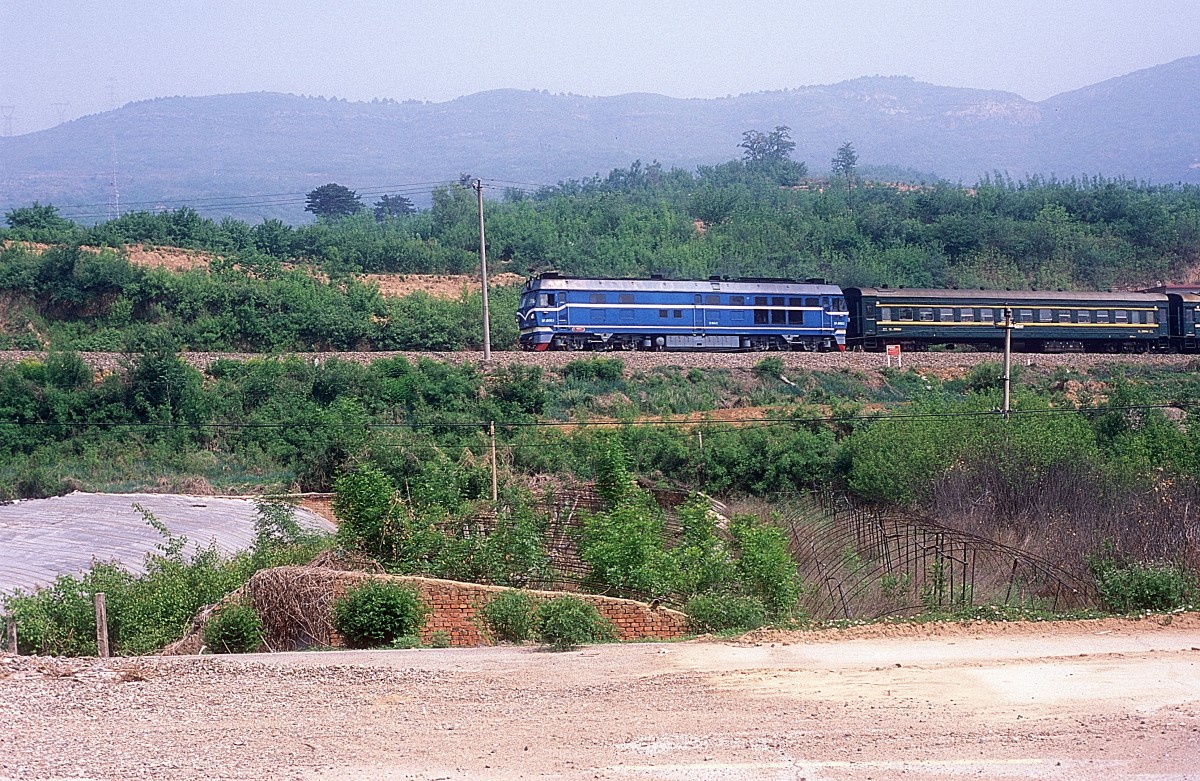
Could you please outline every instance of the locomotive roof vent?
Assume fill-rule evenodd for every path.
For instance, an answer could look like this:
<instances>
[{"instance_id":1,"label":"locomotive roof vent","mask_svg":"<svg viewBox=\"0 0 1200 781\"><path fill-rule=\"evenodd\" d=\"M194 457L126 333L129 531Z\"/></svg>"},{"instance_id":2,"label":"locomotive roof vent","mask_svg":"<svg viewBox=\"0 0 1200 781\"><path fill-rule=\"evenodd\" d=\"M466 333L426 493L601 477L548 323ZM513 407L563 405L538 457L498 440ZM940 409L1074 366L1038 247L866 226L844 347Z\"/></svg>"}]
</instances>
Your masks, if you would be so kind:
<instances>
[{"instance_id":1,"label":"locomotive roof vent","mask_svg":"<svg viewBox=\"0 0 1200 781\"><path fill-rule=\"evenodd\" d=\"M660 280L664 279L663 273L650 273L650 280Z\"/></svg>"}]
</instances>

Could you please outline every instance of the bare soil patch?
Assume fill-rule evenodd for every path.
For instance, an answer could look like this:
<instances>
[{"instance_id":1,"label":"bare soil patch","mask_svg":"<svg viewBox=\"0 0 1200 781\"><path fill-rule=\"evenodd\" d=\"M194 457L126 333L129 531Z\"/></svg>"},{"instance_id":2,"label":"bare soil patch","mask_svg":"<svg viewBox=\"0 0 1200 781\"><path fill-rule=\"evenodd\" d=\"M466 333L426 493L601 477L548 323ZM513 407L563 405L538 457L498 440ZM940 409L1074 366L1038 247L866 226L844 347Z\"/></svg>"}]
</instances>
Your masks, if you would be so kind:
<instances>
[{"instance_id":1,"label":"bare soil patch","mask_svg":"<svg viewBox=\"0 0 1200 781\"><path fill-rule=\"evenodd\" d=\"M402 297L418 292L424 293L434 298L447 299L457 299L480 288L480 280L478 276L470 275L388 274L363 274L360 278L367 282L372 282L378 285L383 295L390 297ZM509 273L502 273L489 276L489 286L508 286L520 284L525 280L520 275Z\"/></svg>"},{"instance_id":2,"label":"bare soil patch","mask_svg":"<svg viewBox=\"0 0 1200 781\"><path fill-rule=\"evenodd\" d=\"M823 633L820 641L783 644L781 635L748 641L596 646L553 654L530 647L318 653L96 661L0 657L0 696L6 723L0 734L0 779L93 778L208 779L510 779L539 777L569 779L1110 779L1115 778L1194 779L1200 763L1200 636L1195 615L1158 620L979 626L963 637L958 626L922 627L923 636L847 638L845 632Z\"/></svg>"}]
</instances>

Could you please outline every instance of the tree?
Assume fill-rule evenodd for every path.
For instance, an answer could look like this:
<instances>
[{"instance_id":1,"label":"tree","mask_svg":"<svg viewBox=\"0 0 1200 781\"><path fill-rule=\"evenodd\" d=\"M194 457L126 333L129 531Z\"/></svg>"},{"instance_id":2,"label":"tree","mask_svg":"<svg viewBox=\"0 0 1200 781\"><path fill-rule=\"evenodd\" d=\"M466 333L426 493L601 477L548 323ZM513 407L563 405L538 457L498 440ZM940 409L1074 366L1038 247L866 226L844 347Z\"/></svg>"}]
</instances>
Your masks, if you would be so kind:
<instances>
[{"instance_id":1,"label":"tree","mask_svg":"<svg viewBox=\"0 0 1200 781\"><path fill-rule=\"evenodd\" d=\"M832 172L835 177L843 177L846 182L847 190L850 191L855 175L858 156L851 142L847 141L839 147L836 155L831 161Z\"/></svg>"},{"instance_id":2,"label":"tree","mask_svg":"<svg viewBox=\"0 0 1200 781\"><path fill-rule=\"evenodd\" d=\"M795 143L790 139L790 128L786 126L778 126L769 133L765 134L755 130L748 130L743 133L743 141L738 146L744 149L744 161L749 162L770 162L787 160L795 147Z\"/></svg>"},{"instance_id":3,"label":"tree","mask_svg":"<svg viewBox=\"0 0 1200 781\"><path fill-rule=\"evenodd\" d=\"M404 196L384 194L374 205L374 213L377 221L382 221L388 218L403 216L415 213L416 209L411 200Z\"/></svg>"},{"instance_id":4,"label":"tree","mask_svg":"<svg viewBox=\"0 0 1200 781\"><path fill-rule=\"evenodd\" d=\"M22 240L55 243L68 240L76 226L73 222L59 215L56 207L49 204L43 205L36 201L31 206L13 209L4 216L13 233L13 237Z\"/></svg>"},{"instance_id":5,"label":"tree","mask_svg":"<svg viewBox=\"0 0 1200 781\"><path fill-rule=\"evenodd\" d=\"M354 191L336 183L328 183L317 188L307 194L305 210L313 213L318 217L337 217L355 214L362 210L363 206L359 198Z\"/></svg>"}]
</instances>

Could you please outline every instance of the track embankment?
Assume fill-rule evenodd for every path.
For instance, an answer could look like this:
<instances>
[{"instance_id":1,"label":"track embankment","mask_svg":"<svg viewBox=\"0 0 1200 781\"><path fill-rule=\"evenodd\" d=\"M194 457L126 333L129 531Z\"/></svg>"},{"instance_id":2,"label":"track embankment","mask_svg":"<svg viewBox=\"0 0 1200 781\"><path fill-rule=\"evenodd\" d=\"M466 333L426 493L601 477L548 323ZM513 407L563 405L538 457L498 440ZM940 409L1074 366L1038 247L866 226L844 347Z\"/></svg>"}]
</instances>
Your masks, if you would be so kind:
<instances>
[{"instance_id":1,"label":"track embankment","mask_svg":"<svg viewBox=\"0 0 1200 781\"><path fill-rule=\"evenodd\" d=\"M188 352L182 354L186 361L197 368L205 369L220 359L239 361L271 357L282 358L293 357L315 363L336 359L365 364L385 358L404 357L411 361L424 359L500 367L515 365L536 366L552 370L576 360L598 357L620 359L630 373L665 367L750 370L766 357L778 357L786 368L813 371L877 371L889 366L887 355L856 352L834 353L684 353L618 352L604 353L495 351L486 365L480 352L344 351L339 352L300 352L279 354ZM1027 367L1080 369L1104 365L1200 367L1198 356L1163 354L1137 355L1065 353L1061 354L1015 354L1012 362ZM981 363L1002 361L1001 353L921 352L904 354L900 360L892 359L891 366L918 370L945 371L969 368ZM112 352L83 352L80 357L96 371L104 373L121 371L135 360L136 354ZM0 351L0 362L44 359L46 352Z\"/></svg>"}]
</instances>

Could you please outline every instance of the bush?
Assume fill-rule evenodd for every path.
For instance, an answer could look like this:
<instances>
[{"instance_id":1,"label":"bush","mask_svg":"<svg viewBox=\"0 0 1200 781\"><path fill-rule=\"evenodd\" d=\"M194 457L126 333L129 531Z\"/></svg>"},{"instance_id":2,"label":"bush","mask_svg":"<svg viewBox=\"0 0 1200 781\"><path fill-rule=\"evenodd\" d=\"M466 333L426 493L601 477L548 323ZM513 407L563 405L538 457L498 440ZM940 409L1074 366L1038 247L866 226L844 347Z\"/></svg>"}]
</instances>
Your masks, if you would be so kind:
<instances>
[{"instance_id":1,"label":"bush","mask_svg":"<svg viewBox=\"0 0 1200 781\"><path fill-rule=\"evenodd\" d=\"M256 611L250 605L232 604L223 608L209 619L203 630L203 640L205 645L215 653L248 653L256 651L263 643L263 629L261 620Z\"/></svg>"},{"instance_id":2,"label":"bush","mask_svg":"<svg viewBox=\"0 0 1200 781\"><path fill-rule=\"evenodd\" d=\"M519 643L529 639L533 626L534 602L526 592L513 590L501 593L484 605L481 610L484 619L490 632L499 641Z\"/></svg>"},{"instance_id":3,"label":"bush","mask_svg":"<svg viewBox=\"0 0 1200 781\"><path fill-rule=\"evenodd\" d=\"M718 594L705 594L693 598L684 607L692 631L699 633L735 630L748 630L760 627L766 622L766 611L761 601L753 597Z\"/></svg>"},{"instance_id":4,"label":"bush","mask_svg":"<svg viewBox=\"0 0 1200 781\"><path fill-rule=\"evenodd\" d=\"M452 639L451 635L447 630L438 630L431 633L430 640L430 646L433 648L450 648Z\"/></svg>"},{"instance_id":5,"label":"bush","mask_svg":"<svg viewBox=\"0 0 1200 781\"><path fill-rule=\"evenodd\" d=\"M1105 610L1117 613L1131 613L1144 610L1165 611L1183 607L1196 597L1197 589L1195 578L1178 566L1167 563L1146 563L1125 561L1113 554L1111 545L1106 545L1100 555L1089 559L1088 564L1093 576L1102 606Z\"/></svg>"},{"instance_id":6,"label":"bush","mask_svg":"<svg viewBox=\"0 0 1200 781\"><path fill-rule=\"evenodd\" d=\"M376 647L391 644L398 638L418 633L429 611L414 588L393 583L378 581L369 581L348 592L334 603L334 624L336 631L344 637L348 646L356 648Z\"/></svg>"},{"instance_id":7,"label":"bush","mask_svg":"<svg viewBox=\"0 0 1200 781\"><path fill-rule=\"evenodd\" d=\"M788 549L787 539L781 529L763 524L751 515L733 518L729 528L739 552L737 567L740 582L747 592L760 600L772 618L786 618L794 611L800 595L800 584L795 562Z\"/></svg>"},{"instance_id":8,"label":"bush","mask_svg":"<svg viewBox=\"0 0 1200 781\"><path fill-rule=\"evenodd\" d=\"M594 606L578 597L566 596L550 600L540 605L534 613L534 620L539 641L558 650L568 650L582 644L615 640L615 634L610 624L602 617Z\"/></svg>"}]
</instances>

